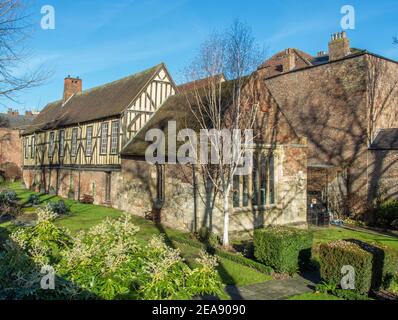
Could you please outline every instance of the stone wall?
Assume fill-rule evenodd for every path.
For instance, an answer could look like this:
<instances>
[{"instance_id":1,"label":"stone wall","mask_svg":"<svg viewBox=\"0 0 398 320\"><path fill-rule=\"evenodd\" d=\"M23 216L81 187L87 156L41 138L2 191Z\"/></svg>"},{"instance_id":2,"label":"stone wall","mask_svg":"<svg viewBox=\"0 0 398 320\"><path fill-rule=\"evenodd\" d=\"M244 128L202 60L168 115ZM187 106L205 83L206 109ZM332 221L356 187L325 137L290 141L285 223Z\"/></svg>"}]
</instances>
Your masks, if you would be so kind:
<instances>
[{"instance_id":1,"label":"stone wall","mask_svg":"<svg viewBox=\"0 0 398 320\"><path fill-rule=\"evenodd\" d=\"M238 236L242 233L251 233L255 228L267 225L289 224L296 225L306 225L306 150L305 146L278 146L274 151L276 159L275 175L276 197L275 205L263 208L253 207L233 209L231 196L230 203L231 214L230 221L231 237ZM202 227L211 227L214 233L221 235L223 228L222 199L218 196L214 198L214 192L206 192L201 173L195 170L197 189L193 187L193 172L192 167L179 165L167 165L165 171L165 201L161 210L161 220L164 225L184 231L191 231L198 230ZM115 173L112 177L112 206L140 216L144 216L153 211L156 198L156 168L143 161L129 160L123 160L121 172Z\"/></svg>"},{"instance_id":2,"label":"stone wall","mask_svg":"<svg viewBox=\"0 0 398 320\"><path fill-rule=\"evenodd\" d=\"M369 191L373 199L384 198L398 198L398 150L373 150L369 151L369 155L370 165L368 169L368 185Z\"/></svg>"}]
</instances>

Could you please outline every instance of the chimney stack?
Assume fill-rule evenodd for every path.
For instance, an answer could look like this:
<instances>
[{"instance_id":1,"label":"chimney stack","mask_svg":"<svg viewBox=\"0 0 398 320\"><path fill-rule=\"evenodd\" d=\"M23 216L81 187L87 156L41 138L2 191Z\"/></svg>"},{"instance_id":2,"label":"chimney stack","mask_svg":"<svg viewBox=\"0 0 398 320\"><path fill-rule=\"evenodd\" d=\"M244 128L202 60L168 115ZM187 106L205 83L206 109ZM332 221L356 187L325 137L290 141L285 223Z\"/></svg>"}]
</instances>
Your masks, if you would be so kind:
<instances>
[{"instance_id":1,"label":"chimney stack","mask_svg":"<svg viewBox=\"0 0 398 320\"><path fill-rule=\"evenodd\" d=\"M294 50L289 48L290 49L286 49L285 54L285 55L283 58L283 72L288 72L296 68L296 59L295 55Z\"/></svg>"},{"instance_id":2,"label":"chimney stack","mask_svg":"<svg viewBox=\"0 0 398 320\"><path fill-rule=\"evenodd\" d=\"M17 110L11 109L13 108L8 108L7 114L11 116L19 116L19 111Z\"/></svg>"},{"instance_id":3,"label":"chimney stack","mask_svg":"<svg viewBox=\"0 0 398 320\"><path fill-rule=\"evenodd\" d=\"M350 43L349 39L348 39L345 31L333 34L331 37L331 41L329 43L329 60L332 61L340 59L345 57L351 53L350 50Z\"/></svg>"},{"instance_id":4,"label":"chimney stack","mask_svg":"<svg viewBox=\"0 0 398 320\"><path fill-rule=\"evenodd\" d=\"M322 57L326 55L325 51L320 51L317 53L317 57Z\"/></svg>"},{"instance_id":5,"label":"chimney stack","mask_svg":"<svg viewBox=\"0 0 398 320\"><path fill-rule=\"evenodd\" d=\"M75 78L68 76L64 81L64 93L63 98L65 103L68 99L74 95L82 92L82 81L79 77Z\"/></svg>"}]
</instances>

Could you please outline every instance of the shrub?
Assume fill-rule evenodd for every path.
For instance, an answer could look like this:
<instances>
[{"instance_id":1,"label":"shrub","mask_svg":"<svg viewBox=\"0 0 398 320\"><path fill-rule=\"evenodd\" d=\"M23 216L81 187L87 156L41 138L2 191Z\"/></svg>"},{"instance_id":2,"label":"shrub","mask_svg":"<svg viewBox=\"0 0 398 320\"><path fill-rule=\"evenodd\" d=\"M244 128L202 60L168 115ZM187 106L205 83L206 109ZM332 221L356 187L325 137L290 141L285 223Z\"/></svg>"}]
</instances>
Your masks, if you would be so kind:
<instances>
[{"instance_id":1,"label":"shrub","mask_svg":"<svg viewBox=\"0 0 398 320\"><path fill-rule=\"evenodd\" d=\"M90 195L84 194L80 201L80 202L84 204L93 204L94 202L94 197Z\"/></svg>"},{"instance_id":2,"label":"shrub","mask_svg":"<svg viewBox=\"0 0 398 320\"><path fill-rule=\"evenodd\" d=\"M322 279L334 285L339 285L343 276L341 272L343 266L352 266L355 271L355 291L363 294L368 292L372 289L378 290L381 288L387 288L390 284L393 278L396 268L396 258L392 251L383 247L378 247L356 240L341 240L329 243L320 245L320 270Z\"/></svg>"},{"instance_id":3,"label":"shrub","mask_svg":"<svg viewBox=\"0 0 398 320\"><path fill-rule=\"evenodd\" d=\"M47 204L50 209L50 210L59 215L65 215L69 213L70 212L70 208L67 206L63 200L60 200L56 202L50 202Z\"/></svg>"},{"instance_id":4,"label":"shrub","mask_svg":"<svg viewBox=\"0 0 398 320\"><path fill-rule=\"evenodd\" d=\"M393 222L393 221L398 219L398 201L396 200L387 200L389 201L382 202L380 206L377 210L376 212L377 220L378 224L379 224L386 227L391 227Z\"/></svg>"},{"instance_id":5,"label":"shrub","mask_svg":"<svg viewBox=\"0 0 398 320\"><path fill-rule=\"evenodd\" d=\"M191 299L195 296L221 294L222 284L215 268L217 260L203 252L198 260L198 267L192 269L184 263L179 251L168 247L161 237L154 237L146 244L139 243L135 236L139 229L132 222L131 216L127 215L118 220L108 219L73 238L63 229L53 224L52 212L45 208L41 208L38 224L34 227L19 229L11 235L4 252L0 253L0 298L13 299L123 299ZM56 290L40 290L40 270L43 265L51 265L56 271Z\"/></svg>"},{"instance_id":6,"label":"shrub","mask_svg":"<svg viewBox=\"0 0 398 320\"><path fill-rule=\"evenodd\" d=\"M0 203L14 203L18 201L17 195L15 191L4 191L0 193Z\"/></svg>"},{"instance_id":7,"label":"shrub","mask_svg":"<svg viewBox=\"0 0 398 320\"><path fill-rule=\"evenodd\" d=\"M209 228L205 227L201 227L197 235L199 241L207 244L215 248L216 247L220 246L221 242L221 239L215 234L211 232Z\"/></svg>"},{"instance_id":8,"label":"shrub","mask_svg":"<svg viewBox=\"0 0 398 320\"><path fill-rule=\"evenodd\" d=\"M251 268L268 275L270 275L273 273L273 269L270 267L241 255L228 252L215 248L208 248L206 245L193 240L187 239L186 237L178 236L169 236L172 241L180 243L205 250L210 251L211 254L215 254L220 257L240 264Z\"/></svg>"},{"instance_id":9,"label":"shrub","mask_svg":"<svg viewBox=\"0 0 398 320\"><path fill-rule=\"evenodd\" d=\"M11 216L15 217L19 215L21 212L21 206L18 204L17 199L17 194L13 191L2 191L4 192L0 192L0 217L3 216Z\"/></svg>"},{"instance_id":10,"label":"shrub","mask_svg":"<svg viewBox=\"0 0 398 320\"><path fill-rule=\"evenodd\" d=\"M313 238L313 234L309 231L287 227L270 227L267 228L255 230L254 237L255 256L257 260L271 267L278 272L293 274L310 263Z\"/></svg>"},{"instance_id":11,"label":"shrub","mask_svg":"<svg viewBox=\"0 0 398 320\"><path fill-rule=\"evenodd\" d=\"M40 201L40 197L36 194L31 194L28 199L28 203L32 205L39 205Z\"/></svg>"}]
</instances>

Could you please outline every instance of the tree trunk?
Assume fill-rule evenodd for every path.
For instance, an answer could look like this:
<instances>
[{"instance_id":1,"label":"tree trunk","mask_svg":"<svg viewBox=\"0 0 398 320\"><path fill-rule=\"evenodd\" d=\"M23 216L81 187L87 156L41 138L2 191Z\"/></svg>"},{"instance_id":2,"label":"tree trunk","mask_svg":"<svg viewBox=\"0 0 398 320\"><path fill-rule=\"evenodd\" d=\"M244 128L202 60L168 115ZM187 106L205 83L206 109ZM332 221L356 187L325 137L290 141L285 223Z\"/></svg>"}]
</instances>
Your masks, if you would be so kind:
<instances>
[{"instance_id":1,"label":"tree trunk","mask_svg":"<svg viewBox=\"0 0 398 320\"><path fill-rule=\"evenodd\" d=\"M228 247L229 245L229 196L230 186L228 186L228 187L224 189L223 198L223 202L224 220L223 239L223 245L224 247Z\"/></svg>"}]
</instances>

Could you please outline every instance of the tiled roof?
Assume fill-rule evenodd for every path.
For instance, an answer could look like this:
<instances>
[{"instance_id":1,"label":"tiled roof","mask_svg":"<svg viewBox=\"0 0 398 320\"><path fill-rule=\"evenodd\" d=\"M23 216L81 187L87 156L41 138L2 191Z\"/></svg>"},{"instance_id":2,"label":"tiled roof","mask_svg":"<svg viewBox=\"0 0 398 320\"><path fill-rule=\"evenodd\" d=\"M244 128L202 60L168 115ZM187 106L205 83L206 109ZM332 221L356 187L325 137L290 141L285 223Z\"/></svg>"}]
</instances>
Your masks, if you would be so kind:
<instances>
[{"instance_id":1,"label":"tiled roof","mask_svg":"<svg viewBox=\"0 0 398 320\"><path fill-rule=\"evenodd\" d=\"M223 74L219 74L212 77L209 77L202 79L197 80L183 84L179 85L177 88L178 92L182 92L194 89L198 89L203 88L209 85L209 83L214 82L222 82L226 81L225 77Z\"/></svg>"},{"instance_id":2,"label":"tiled roof","mask_svg":"<svg viewBox=\"0 0 398 320\"><path fill-rule=\"evenodd\" d=\"M168 121L176 121L177 127L177 132L183 129L188 128L198 131L202 128L194 114L198 114L198 101L205 102L206 90L188 90L169 97L166 101L137 134L129 141L124 149L121 153L125 156L143 156L147 147L152 143L145 141L145 136L149 129L160 129L167 134ZM226 107L230 105L231 101L229 98L232 97L231 93L233 86L233 81L226 81L222 83L222 96L221 100ZM198 95L203 97L198 99Z\"/></svg>"},{"instance_id":3,"label":"tiled roof","mask_svg":"<svg viewBox=\"0 0 398 320\"><path fill-rule=\"evenodd\" d=\"M111 83L91 89L75 95L65 103L61 100L48 104L31 125L23 134L27 134L42 130L50 130L54 128L67 126L101 119L119 115L132 103L146 85L160 70L164 65L160 64L144 71Z\"/></svg>"},{"instance_id":4,"label":"tiled roof","mask_svg":"<svg viewBox=\"0 0 398 320\"><path fill-rule=\"evenodd\" d=\"M12 115L0 113L0 127L5 127L13 129L24 129L29 126L32 122L34 120L35 116L16 115Z\"/></svg>"}]
</instances>

